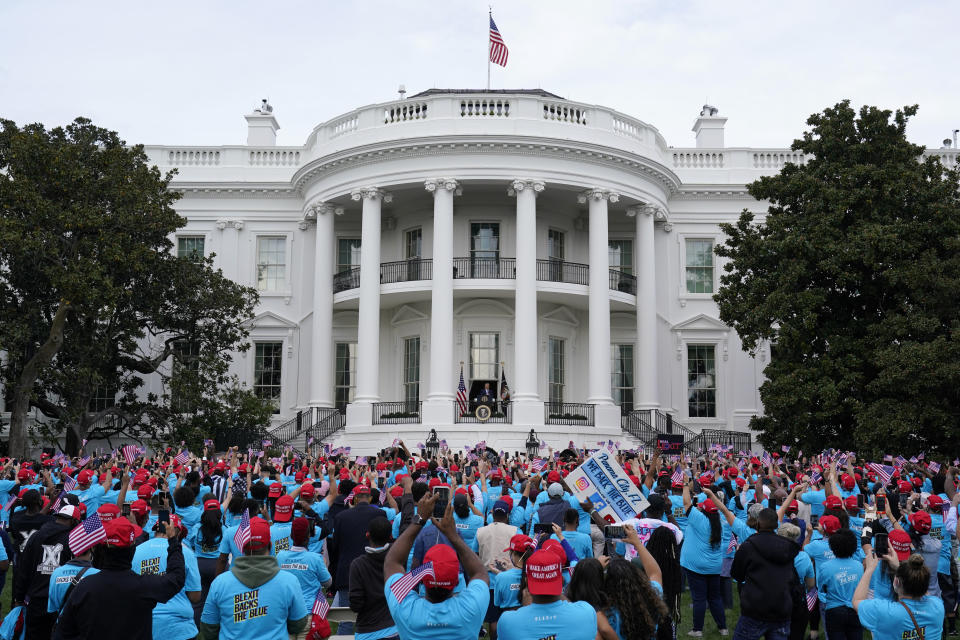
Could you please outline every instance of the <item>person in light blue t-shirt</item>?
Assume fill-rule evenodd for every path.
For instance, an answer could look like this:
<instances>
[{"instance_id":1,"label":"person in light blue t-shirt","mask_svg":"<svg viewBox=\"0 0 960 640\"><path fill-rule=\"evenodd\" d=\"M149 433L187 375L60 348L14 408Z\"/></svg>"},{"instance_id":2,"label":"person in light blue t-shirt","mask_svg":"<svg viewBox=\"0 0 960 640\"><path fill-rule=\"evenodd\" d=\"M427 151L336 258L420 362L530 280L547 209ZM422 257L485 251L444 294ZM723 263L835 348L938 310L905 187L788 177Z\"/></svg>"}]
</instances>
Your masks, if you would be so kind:
<instances>
[{"instance_id":1,"label":"person in light blue t-shirt","mask_svg":"<svg viewBox=\"0 0 960 640\"><path fill-rule=\"evenodd\" d=\"M64 606L66 595L76 577L80 576L77 582L100 571L91 566L92 548L75 557L65 564L55 569L51 575L48 590L48 603L47 612L59 614Z\"/></svg>"},{"instance_id":2,"label":"person in light blue t-shirt","mask_svg":"<svg viewBox=\"0 0 960 640\"><path fill-rule=\"evenodd\" d=\"M432 563L434 577L426 576L423 581L424 596L415 591L395 593L393 587L404 575L404 565L414 540L421 531L424 521L421 515L433 513L437 494L428 491L417 503L417 512L409 526L390 548L384 561L384 593L389 611L403 640L476 640L490 601L487 570L478 557L456 532L452 504L448 504L443 519L433 519L433 524L448 539L450 544L435 544L424 554L423 564ZM461 562L467 586L458 592L454 591L459 583L459 569Z\"/></svg>"},{"instance_id":3,"label":"person in light blue t-shirt","mask_svg":"<svg viewBox=\"0 0 960 640\"><path fill-rule=\"evenodd\" d=\"M830 535L829 546L835 558L816 565L817 587L823 604L825 629L828 638L855 638L862 637L862 629L853 606L854 592L863 574L863 565L854 557L859 541L856 535L848 529L842 529Z\"/></svg>"},{"instance_id":4,"label":"person in light blue t-shirt","mask_svg":"<svg viewBox=\"0 0 960 640\"><path fill-rule=\"evenodd\" d=\"M157 604L153 611L153 640L187 640L195 637L198 631L195 623L193 605L201 601L201 582L196 557L188 547L182 547L186 572L185 586L167 602ZM137 546L132 565L132 571L140 575L165 575L167 568L167 558L168 540L163 532L158 532L155 537ZM171 515L170 520L172 525L179 528L181 541L186 535L187 530L178 516Z\"/></svg>"},{"instance_id":5,"label":"person in light blue t-shirt","mask_svg":"<svg viewBox=\"0 0 960 640\"><path fill-rule=\"evenodd\" d=\"M309 540L310 530L309 521L304 517L299 517L294 520L291 526L291 548L277 553L277 560L280 566L281 570L290 572L296 577L301 587L305 607L309 610L312 606L319 592L331 584L332 579L328 569L321 555L307 550L306 546Z\"/></svg>"},{"instance_id":6,"label":"person in light blue t-shirt","mask_svg":"<svg viewBox=\"0 0 960 640\"><path fill-rule=\"evenodd\" d=\"M244 547L244 555L235 558L229 571L220 575L213 581L201 616L200 629L203 637L225 640L288 640L289 636L302 633L307 627L309 611L305 606L301 587L296 577L289 572L281 570L276 558L270 555L270 525L259 516L250 520L250 539Z\"/></svg>"},{"instance_id":7,"label":"person in light blue t-shirt","mask_svg":"<svg viewBox=\"0 0 960 640\"><path fill-rule=\"evenodd\" d=\"M541 549L530 556L525 565L526 586L533 603L515 610L504 612L497 625L498 637L502 640L537 640L550 637L555 640L591 640L597 636L597 614L593 606L587 601L570 602L561 599L563 591L562 560L553 551Z\"/></svg>"},{"instance_id":8,"label":"person in light blue t-shirt","mask_svg":"<svg viewBox=\"0 0 960 640\"><path fill-rule=\"evenodd\" d=\"M865 560L865 570L856 588L852 603L861 624L872 633L874 640L940 640L943 633L944 606L941 598L926 595L931 574L920 554L914 554L901 561L891 546L888 553L883 558L895 572L893 583L894 589L899 597L898 601L870 597L871 578L878 568L878 560L873 553L868 553Z\"/></svg>"}]
</instances>

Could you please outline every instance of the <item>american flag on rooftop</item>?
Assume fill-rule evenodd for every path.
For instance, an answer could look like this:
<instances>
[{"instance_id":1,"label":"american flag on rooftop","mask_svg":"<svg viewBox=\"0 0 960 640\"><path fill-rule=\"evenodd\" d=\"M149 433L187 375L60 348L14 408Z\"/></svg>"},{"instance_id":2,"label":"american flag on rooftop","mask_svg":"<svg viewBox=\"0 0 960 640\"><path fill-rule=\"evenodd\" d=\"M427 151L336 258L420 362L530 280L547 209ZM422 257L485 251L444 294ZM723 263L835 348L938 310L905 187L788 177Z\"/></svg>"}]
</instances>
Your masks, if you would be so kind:
<instances>
[{"instance_id":1,"label":"american flag on rooftop","mask_svg":"<svg viewBox=\"0 0 960 640\"><path fill-rule=\"evenodd\" d=\"M432 562L428 562L401 577L390 588L392 593L397 599L400 604L418 584L427 576L435 577Z\"/></svg>"},{"instance_id":2,"label":"american flag on rooftop","mask_svg":"<svg viewBox=\"0 0 960 640\"><path fill-rule=\"evenodd\" d=\"M490 33L489 56L490 61L500 66L505 67L507 63L508 55L508 49L504 42L500 33L491 15L489 18Z\"/></svg>"}]
</instances>

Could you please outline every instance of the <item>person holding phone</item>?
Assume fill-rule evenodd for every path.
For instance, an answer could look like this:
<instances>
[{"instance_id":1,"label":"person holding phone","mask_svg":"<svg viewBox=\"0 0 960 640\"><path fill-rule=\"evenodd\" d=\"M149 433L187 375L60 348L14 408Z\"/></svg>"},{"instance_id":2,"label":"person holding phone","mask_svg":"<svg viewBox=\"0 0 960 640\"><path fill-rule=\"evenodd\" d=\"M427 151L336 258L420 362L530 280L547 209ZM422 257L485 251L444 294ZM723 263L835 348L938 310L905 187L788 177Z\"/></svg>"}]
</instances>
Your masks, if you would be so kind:
<instances>
[{"instance_id":1,"label":"person holding phone","mask_svg":"<svg viewBox=\"0 0 960 640\"><path fill-rule=\"evenodd\" d=\"M882 560L894 570L893 587L897 595L898 600L869 597L873 576L878 569L879 559L872 554L868 554L865 561L865 569L853 595L853 607L861 624L873 634L874 640L900 640L904 638L923 638L930 640L942 637L945 610L941 599L927 594L930 575L921 556L914 554L902 559L904 554L891 547Z\"/></svg>"}]
</instances>

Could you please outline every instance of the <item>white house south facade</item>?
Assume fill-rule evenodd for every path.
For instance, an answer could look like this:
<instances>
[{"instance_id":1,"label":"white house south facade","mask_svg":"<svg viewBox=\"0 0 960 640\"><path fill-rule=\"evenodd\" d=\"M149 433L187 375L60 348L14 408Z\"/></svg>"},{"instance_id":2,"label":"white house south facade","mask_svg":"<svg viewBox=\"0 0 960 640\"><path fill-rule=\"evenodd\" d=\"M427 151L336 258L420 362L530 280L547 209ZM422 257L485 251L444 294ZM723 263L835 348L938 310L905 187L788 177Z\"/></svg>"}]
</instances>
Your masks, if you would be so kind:
<instances>
[{"instance_id":1,"label":"white house south facade","mask_svg":"<svg viewBox=\"0 0 960 640\"><path fill-rule=\"evenodd\" d=\"M647 422L669 419L691 429L746 431L751 416L763 413L758 391L770 351L764 344L755 355L744 353L735 331L721 322L713 299L723 267L712 248L724 240L718 224L734 221L745 207L761 215L766 207L746 194L745 184L804 158L788 149L725 148L723 138L724 118L707 106L694 120L695 148L670 147L654 127L612 109L563 99L546 92L431 90L405 99L361 108L318 125L300 147L276 147L277 118L267 107L248 115L247 145L214 147L147 146L148 156L161 170L178 169L172 186L184 194L175 207L188 221L174 240L178 251L209 254L228 277L259 289L260 303L250 329L251 350L234 357L233 374L276 403L276 426L298 420L298 438L321 436L365 454L399 436L412 446L433 429L453 447L485 439L502 449L522 449L531 428L553 447L610 439L631 442ZM466 406L457 401L462 366ZM337 428L317 432L319 421ZM500 390L505 378L510 399Z\"/></svg>"}]
</instances>

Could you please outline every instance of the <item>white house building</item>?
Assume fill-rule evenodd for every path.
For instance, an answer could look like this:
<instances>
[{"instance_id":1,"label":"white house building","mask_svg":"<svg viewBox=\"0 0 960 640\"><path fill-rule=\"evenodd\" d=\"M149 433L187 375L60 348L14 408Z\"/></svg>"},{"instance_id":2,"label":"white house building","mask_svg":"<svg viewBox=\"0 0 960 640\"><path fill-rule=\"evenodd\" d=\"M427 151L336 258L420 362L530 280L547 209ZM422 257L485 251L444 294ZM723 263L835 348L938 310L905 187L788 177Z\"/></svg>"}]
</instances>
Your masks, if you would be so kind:
<instances>
[{"instance_id":1,"label":"white house building","mask_svg":"<svg viewBox=\"0 0 960 640\"><path fill-rule=\"evenodd\" d=\"M653 125L605 107L571 101L541 90L487 91L433 89L401 100L359 108L318 125L300 147L276 146L277 118L267 103L248 116L248 144L216 147L147 146L148 157L163 170L178 169L172 185L184 195L175 207L189 222L176 235L177 252L212 254L225 275L259 289L261 299L250 333L253 348L235 358L232 371L259 393L276 400L277 424L303 439L311 434L366 454L400 436L410 445L424 441L431 427L453 447L483 440L500 449L522 450L531 428L552 447L610 439L627 441L668 418L692 430L746 431L750 417L763 411L758 392L770 349L765 345L753 356L743 352L736 333L720 321L713 297L722 267L712 250L723 239L718 223L735 220L745 207L762 215L766 206L747 195L745 184L804 158L788 149L725 148L724 118L708 105L693 120L695 147L671 147ZM457 400L461 368L467 397L465 409ZM510 401L502 401L500 385L506 379Z\"/></svg>"}]
</instances>

